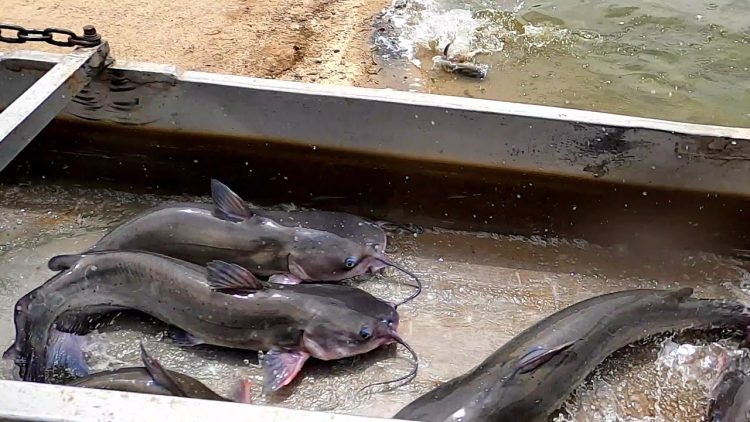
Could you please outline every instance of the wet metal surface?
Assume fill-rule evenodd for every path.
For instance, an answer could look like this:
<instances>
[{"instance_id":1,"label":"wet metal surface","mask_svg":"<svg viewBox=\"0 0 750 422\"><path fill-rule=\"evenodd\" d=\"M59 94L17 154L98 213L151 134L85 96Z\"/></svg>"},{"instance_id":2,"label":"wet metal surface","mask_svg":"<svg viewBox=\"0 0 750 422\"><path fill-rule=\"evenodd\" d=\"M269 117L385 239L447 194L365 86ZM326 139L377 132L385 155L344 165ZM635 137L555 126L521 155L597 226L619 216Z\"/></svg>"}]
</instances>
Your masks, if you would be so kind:
<instances>
[{"instance_id":1,"label":"wet metal surface","mask_svg":"<svg viewBox=\"0 0 750 422\"><path fill-rule=\"evenodd\" d=\"M410 368L404 351L393 347L353 359L336 362L314 362L304 368L298 380L272 398L260 398L261 375L256 355L207 347L181 349L162 339L165 327L144 317L117 318L116 323L88 336L87 355L94 371L139 364L138 339L146 339L148 349L168 368L194 376L221 394L230 395L240 377L250 378L257 403L312 410L325 410L352 414L390 417L408 402L439 384L470 369L524 328L567 305L598 294L631 288L695 287L698 297L745 297L741 285L746 274L733 260L706 253L688 252L636 254L636 248L624 246L603 247L571 239L504 236L481 233L463 233L436 229L417 236L410 234L392 234L389 249L394 259L416 272L426 285L422 295L401 309L401 334L420 354L421 368L415 383L389 393L353 394L360 386L402 375ZM148 207L167 200L209 200L205 197L138 195L99 189L86 189L51 184L0 187L0 340L5 348L13 339L12 309L17 299L53 274L46 268L47 259L56 254L78 252L97 241L106 229ZM708 403L706 388L700 381L712 368L685 377L677 368L685 365L662 365L656 355L665 348L663 338L628 348L607 361L571 402L566 420L643 420L695 421L702 415ZM389 280L400 275L391 272L360 282L359 286L383 298L399 298L412 289ZM0 363L0 378L13 378L13 367L6 361ZM705 344L706 337L676 338L678 344ZM709 348L706 355L719 353Z\"/></svg>"}]
</instances>

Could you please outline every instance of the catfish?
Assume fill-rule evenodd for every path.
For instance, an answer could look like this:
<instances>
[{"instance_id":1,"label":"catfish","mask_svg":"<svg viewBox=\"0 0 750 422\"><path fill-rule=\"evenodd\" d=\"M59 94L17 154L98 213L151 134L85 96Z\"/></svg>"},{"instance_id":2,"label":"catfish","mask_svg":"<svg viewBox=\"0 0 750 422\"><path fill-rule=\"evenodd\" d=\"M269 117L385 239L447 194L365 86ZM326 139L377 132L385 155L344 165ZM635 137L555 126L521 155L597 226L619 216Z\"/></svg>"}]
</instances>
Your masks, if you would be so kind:
<instances>
[{"instance_id":1,"label":"catfish","mask_svg":"<svg viewBox=\"0 0 750 422\"><path fill-rule=\"evenodd\" d=\"M190 206L165 206L147 211L116 227L108 233L87 252L114 250L140 250L163 254L203 266L211 260L221 260L238 264L274 283L293 284L304 282L336 282L377 271L389 266L398 269L416 280L417 290L399 304L414 299L421 291L421 284L417 276L397 265L382 252L381 245L374 244L364 245L330 232L296 226L290 227L253 212L240 197L219 181L212 179L211 188L213 203L210 208Z\"/></svg>"},{"instance_id":2,"label":"catfish","mask_svg":"<svg viewBox=\"0 0 750 422\"><path fill-rule=\"evenodd\" d=\"M672 290L655 290L641 289L622 291L598 296L576 303L538 322L509 341L472 370L428 392L403 408L393 418L433 422L452 421L519 421L530 422L545 421L555 411L598 365L616 350L646 337L669 331L691 329L745 329L750 323L750 311L740 303L721 300L692 298L692 288Z\"/></svg>"},{"instance_id":3,"label":"catfish","mask_svg":"<svg viewBox=\"0 0 750 422\"><path fill-rule=\"evenodd\" d=\"M712 398L708 413L707 421L712 422L746 422L750 416L750 374L741 368L737 367L729 369L725 372L712 392Z\"/></svg>"},{"instance_id":4,"label":"catfish","mask_svg":"<svg viewBox=\"0 0 750 422\"><path fill-rule=\"evenodd\" d=\"M146 394L183 397L219 401L233 401L243 403L250 403L250 383L246 380L241 381L236 399L230 400L218 394L201 382L187 375L169 370L164 368L158 360L149 355L141 342L141 359L144 367L127 367L109 371L103 371L80 378L68 383L68 386L130 392Z\"/></svg>"},{"instance_id":5,"label":"catfish","mask_svg":"<svg viewBox=\"0 0 750 422\"><path fill-rule=\"evenodd\" d=\"M54 257L50 262L54 267L63 269L41 286L21 298L16 304L14 317L16 332L15 342L2 357L14 360L24 381L45 382L50 368L62 363L86 369L79 346L75 342L77 324L72 323L88 314L127 309L142 312L184 331L190 344L208 344L231 348L266 352L262 360L265 392L273 392L290 383L308 359L333 360L358 355L395 342L405 344L398 334L399 315L394 306L354 287L332 284L305 284L287 285L262 282L246 269L238 265L216 260L203 267L166 256L143 251L111 251ZM59 342L51 341L62 331Z\"/></svg>"}]
</instances>

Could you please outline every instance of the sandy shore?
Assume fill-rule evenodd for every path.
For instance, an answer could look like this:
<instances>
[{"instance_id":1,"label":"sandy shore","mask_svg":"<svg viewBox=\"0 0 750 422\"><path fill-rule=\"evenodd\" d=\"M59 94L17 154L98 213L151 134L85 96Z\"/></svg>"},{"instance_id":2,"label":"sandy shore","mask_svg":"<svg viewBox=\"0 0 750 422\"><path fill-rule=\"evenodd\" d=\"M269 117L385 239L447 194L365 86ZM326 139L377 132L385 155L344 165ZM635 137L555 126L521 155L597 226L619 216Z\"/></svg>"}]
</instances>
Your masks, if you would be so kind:
<instances>
[{"instance_id":1,"label":"sandy shore","mask_svg":"<svg viewBox=\"0 0 750 422\"><path fill-rule=\"evenodd\" d=\"M63 2L52 0L3 0L1 21L28 27L63 27L80 33L82 25L91 24L109 41L114 58L175 64L187 70L196 70L299 81L367 86L375 84L371 76L377 72L370 47L372 17L389 4L389 0L219 0L205 1L185 0L163 1L141 0L75 0ZM36 43L16 45L0 43L0 53L16 49L55 51L69 50Z\"/></svg>"}]
</instances>

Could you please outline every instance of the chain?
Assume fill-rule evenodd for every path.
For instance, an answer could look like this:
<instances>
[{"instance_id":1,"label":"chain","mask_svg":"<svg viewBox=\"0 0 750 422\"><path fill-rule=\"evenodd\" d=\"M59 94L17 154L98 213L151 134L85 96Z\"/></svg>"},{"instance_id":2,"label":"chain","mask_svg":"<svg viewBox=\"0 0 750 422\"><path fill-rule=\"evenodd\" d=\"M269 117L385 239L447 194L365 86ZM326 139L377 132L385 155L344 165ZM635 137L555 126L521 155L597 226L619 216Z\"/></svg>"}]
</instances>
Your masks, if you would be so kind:
<instances>
[{"instance_id":1,"label":"chain","mask_svg":"<svg viewBox=\"0 0 750 422\"><path fill-rule=\"evenodd\" d=\"M98 46L101 42L101 37L93 26L88 25L83 28L84 35L80 36L69 30L56 28L47 28L42 30L34 29L29 29L16 25L6 24L0 23L0 42L19 44L29 42L45 42L52 45L64 47L71 47L75 46L86 47L93 47ZM3 34L3 31L15 32L9 36Z\"/></svg>"}]
</instances>

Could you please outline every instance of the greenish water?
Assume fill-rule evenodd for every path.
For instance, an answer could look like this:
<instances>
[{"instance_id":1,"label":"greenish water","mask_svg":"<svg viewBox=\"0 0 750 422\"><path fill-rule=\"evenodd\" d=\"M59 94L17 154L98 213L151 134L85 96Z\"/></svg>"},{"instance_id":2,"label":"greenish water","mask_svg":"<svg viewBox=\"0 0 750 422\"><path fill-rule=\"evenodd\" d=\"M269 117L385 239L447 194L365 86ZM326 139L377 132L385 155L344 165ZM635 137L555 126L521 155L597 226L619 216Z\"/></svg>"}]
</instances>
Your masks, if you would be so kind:
<instances>
[{"instance_id":1,"label":"greenish water","mask_svg":"<svg viewBox=\"0 0 750 422\"><path fill-rule=\"evenodd\" d=\"M668 2L647 0L618 1L568 0L516 1L399 0L385 15L391 21L377 43L382 54L409 64L411 77L404 82L409 88L436 93L592 110L696 123L750 127L750 0L724 0L706 1L680 0ZM490 66L488 77L482 81L448 74L433 66L432 59L451 40L453 54L484 48L489 53L476 56L476 61Z\"/></svg>"}]
</instances>

